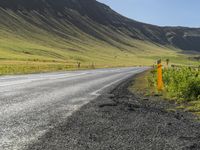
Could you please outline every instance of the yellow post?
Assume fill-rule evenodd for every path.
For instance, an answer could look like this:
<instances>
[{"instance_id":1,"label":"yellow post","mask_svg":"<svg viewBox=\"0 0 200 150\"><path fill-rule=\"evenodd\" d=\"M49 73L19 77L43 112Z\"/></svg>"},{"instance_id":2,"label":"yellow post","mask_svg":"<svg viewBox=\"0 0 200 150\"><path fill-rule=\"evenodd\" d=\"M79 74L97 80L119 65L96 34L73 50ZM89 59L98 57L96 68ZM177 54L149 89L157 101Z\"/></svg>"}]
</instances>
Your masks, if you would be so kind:
<instances>
[{"instance_id":1,"label":"yellow post","mask_svg":"<svg viewBox=\"0 0 200 150\"><path fill-rule=\"evenodd\" d=\"M162 72L162 67L161 60L158 60L157 63L157 87L158 91L159 91L163 90L164 84L163 86Z\"/></svg>"}]
</instances>

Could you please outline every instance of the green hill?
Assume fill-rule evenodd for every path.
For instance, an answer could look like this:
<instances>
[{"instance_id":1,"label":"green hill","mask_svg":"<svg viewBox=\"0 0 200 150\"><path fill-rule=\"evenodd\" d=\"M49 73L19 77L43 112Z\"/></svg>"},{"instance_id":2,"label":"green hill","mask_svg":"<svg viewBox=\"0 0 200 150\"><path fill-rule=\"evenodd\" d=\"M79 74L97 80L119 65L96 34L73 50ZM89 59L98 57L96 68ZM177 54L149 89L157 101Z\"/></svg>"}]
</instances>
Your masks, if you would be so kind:
<instances>
[{"instance_id":1,"label":"green hill","mask_svg":"<svg viewBox=\"0 0 200 150\"><path fill-rule=\"evenodd\" d=\"M144 65L152 65L157 58L170 58L171 62L182 64L200 64L197 62L191 61L186 58L199 55L200 47L200 29L177 27L160 27L142 23L126 18L115 12L107 6L94 0L7 0L0 0L0 74L21 73L41 72L50 71L72 69L77 68L77 62L81 62L81 68L91 68L123 66Z\"/></svg>"}]
</instances>

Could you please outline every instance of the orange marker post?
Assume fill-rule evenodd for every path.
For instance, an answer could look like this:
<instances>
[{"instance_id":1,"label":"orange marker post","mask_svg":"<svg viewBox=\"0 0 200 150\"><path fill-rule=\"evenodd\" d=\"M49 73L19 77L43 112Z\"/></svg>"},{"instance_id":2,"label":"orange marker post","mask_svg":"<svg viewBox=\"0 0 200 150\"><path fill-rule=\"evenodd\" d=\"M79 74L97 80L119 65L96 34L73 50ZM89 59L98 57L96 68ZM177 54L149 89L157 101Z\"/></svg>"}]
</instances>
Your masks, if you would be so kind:
<instances>
[{"instance_id":1,"label":"orange marker post","mask_svg":"<svg viewBox=\"0 0 200 150\"><path fill-rule=\"evenodd\" d=\"M163 85L162 72L162 67L161 60L158 60L157 63L157 87L158 91L159 91L163 90L164 84Z\"/></svg>"}]
</instances>

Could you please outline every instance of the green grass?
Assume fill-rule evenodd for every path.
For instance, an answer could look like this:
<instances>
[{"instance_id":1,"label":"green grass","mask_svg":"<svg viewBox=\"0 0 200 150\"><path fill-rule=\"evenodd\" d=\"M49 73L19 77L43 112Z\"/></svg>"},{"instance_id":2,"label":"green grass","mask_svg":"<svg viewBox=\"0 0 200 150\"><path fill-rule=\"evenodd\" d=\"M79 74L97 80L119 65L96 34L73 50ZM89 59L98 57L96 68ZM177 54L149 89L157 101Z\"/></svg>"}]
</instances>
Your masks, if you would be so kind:
<instances>
[{"instance_id":1,"label":"green grass","mask_svg":"<svg viewBox=\"0 0 200 150\"><path fill-rule=\"evenodd\" d=\"M167 56L175 63L187 63L185 55L179 54L175 51L169 49L165 47L159 47L151 43L132 40L131 43L137 47L126 47L126 50L123 51L115 47L101 41L98 42L94 41L88 41L88 44L77 43L73 44L65 43L64 40L66 39L61 39L57 44L54 38L49 38L46 44L41 43L34 39L28 38L15 37L15 35L9 34L4 38L5 34L1 36L0 43L0 74L9 74L24 73L41 72L61 70L75 69L77 66L77 62L81 62L82 68L90 68L91 64L95 64L96 68L109 67L123 66L146 65L152 65L156 59L160 57Z\"/></svg>"},{"instance_id":2,"label":"green grass","mask_svg":"<svg viewBox=\"0 0 200 150\"><path fill-rule=\"evenodd\" d=\"M66 64L62 63L38 63L28 62L24 63L24 62L21 63L17 62L16 64L12 63L10 64L6 64L0 65L1 75L16 74L25 74L34 73L45 72L62 71L66 70L83 69L90 69L93 67L91 66L82 66L81 68L77 68L77 66L73 65Z\"/></svg>"},{"instance_id":3,"label":"green grass","mask_svg":"<svg viewBox=\"0 0 200 150\"><path fill-rule=\"evenodd\" d=\"M51 16L44 16L31 13L28 14L27 18L32 20L32 23L17 13L7 10L0 10L0 75L7 74L16 74L27 73L42 72L77 69L77 62L81 62L81 69L90 68L94 63L95 68L116 67L143 65L153 65L156 59L168 57L172 63L181 64L200 64L200 62L190 61L186 58L190 56L181 53L182 51L174 48L158 45L148 42L133 39L125 34L116 32L108 27L92 22L87 26L88 30L92 30L99 36L105 40L101 40L94 36L87 34L78 28L71 24L62 20L57 20ZM79 20L85 21L85 18L81 16L77 16ZM113 39L117 37L119 41ZM46 22L42 21L46 18ZM53 27L50 26L51 23Z\"/></svg>"}]
</instances>

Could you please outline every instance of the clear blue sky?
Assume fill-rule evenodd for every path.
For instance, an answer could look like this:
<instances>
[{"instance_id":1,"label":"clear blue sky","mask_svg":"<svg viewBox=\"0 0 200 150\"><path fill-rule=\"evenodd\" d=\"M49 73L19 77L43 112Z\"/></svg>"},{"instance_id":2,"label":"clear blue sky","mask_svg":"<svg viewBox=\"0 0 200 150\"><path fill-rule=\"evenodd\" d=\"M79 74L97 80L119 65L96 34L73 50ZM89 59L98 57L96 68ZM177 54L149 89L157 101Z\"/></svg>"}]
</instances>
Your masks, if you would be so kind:
<instances>
[{"instance_id":1,"label":"clear blue sky","mask_svg":"<svg viewBox=\"0 0 200 150\"><path fill-rule=\"evenodd\" d=\"M133 19L139 21L152 24L164 26L181 26L196 27L200 27L200 0L98 0L98 1L106 4L119 13L125 16Z\"/></svg>"}]
</instances>

